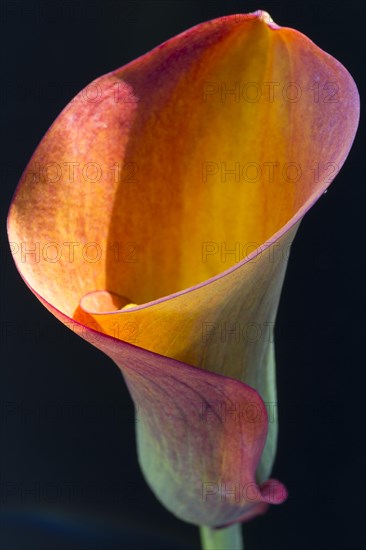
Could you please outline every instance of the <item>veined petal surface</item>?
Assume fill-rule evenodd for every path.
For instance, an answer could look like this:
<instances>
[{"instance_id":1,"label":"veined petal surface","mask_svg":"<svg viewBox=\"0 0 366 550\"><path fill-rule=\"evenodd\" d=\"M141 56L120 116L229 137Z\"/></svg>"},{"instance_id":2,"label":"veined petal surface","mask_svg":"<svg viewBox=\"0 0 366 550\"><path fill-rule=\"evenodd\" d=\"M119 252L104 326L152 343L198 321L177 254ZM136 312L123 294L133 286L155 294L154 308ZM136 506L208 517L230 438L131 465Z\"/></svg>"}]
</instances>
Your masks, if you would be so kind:
<instances>
[{"instance_id":1,"label":"veined petal surface","mask_svg":"<svg viewBox=\"0 0 366 550\"><path fill-rule=\"evenodd\" d=\"M175 514L190 522L218 526L244 520L264 510L267 502L282 502L286 492L280 483L264 485L270 474L276 447L277 425L266 418L265 403L276 402L274 362L273 329L290 246L302 217L327 188L348 155L357 127L360 106L356 86L345 68L299 32L273 24L264 12L236 15L203 23L177 36L125 66L94 81L70 102L41 141L20 181L9 214L8 233L17 266L26 283L50 311L71 328L113 358L123 372L139 412L137 428L140 461L147 480L162 502ZM222 488L230 484L240 486L239 502L222 497ZM229 408L239 407L239 419L217 413L218 402ZM212 483L211 502L202 498L203 483ZM255 422L249 422L244 413L250 405L259 413ZM204 422L197 412L206 403L212 423ZM255 484L255 497L245 492Z\"/></svg>"}]
</instances>

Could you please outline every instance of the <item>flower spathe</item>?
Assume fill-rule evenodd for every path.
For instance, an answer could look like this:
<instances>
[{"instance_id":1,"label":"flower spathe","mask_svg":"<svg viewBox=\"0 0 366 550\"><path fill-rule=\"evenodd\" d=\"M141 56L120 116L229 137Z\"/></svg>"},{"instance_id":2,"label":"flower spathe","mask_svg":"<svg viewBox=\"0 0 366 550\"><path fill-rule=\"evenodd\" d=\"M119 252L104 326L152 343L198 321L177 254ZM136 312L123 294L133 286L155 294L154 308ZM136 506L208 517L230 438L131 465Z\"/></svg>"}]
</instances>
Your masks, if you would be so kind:
<instances>
[{"instance_id":1,"label":"flower spathe","mask_svg":"<svg viewBox=\"0 0 366 550\"><path fill-rule=\"evenodd\" d=\"M203 23L177 36L120 69L97 79L70 102L41 141L20 181L9 214L8 231L16 264L27 285L54 315L114 360L123 374L138 410L137 435L139 460L146 479L158 498L177 516L194 524L218 527L245 520L265 511L269 503L280 503L287 497L283 484L269 479L276 450L277 423L269 423L265 404L276 402L273 329L290 246L303 215L330 185L328 166L340 168L347 156L358 125L359 101L356 86L344 67L297 31L276 26L263 11L252 14L230 16ZM330 98L326 83L337 83Z\"/></svg>"}]
</instances>

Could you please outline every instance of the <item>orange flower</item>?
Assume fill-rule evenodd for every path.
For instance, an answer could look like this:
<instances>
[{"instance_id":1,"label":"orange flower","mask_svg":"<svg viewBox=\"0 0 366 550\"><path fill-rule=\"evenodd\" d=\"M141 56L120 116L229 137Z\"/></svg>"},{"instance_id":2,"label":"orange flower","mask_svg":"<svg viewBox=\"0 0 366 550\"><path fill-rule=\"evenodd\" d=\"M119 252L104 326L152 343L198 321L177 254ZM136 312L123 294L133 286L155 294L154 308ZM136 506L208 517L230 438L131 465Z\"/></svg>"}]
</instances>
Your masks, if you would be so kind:
<instances>
[{"instance_id":1,"label":"orange flower","mask_svg":"<svg viewBox=\"0 0 366 550\"><path fill-rule=\"evenodd\" d=\"M22 177L10 209L8 231L18 269L30 289L55 316L110 357L119 365L138 410L137 432L139 460L146 479L162 503L177 516L191 523L216 527L246 520L265 510L269 502L280 503L287 497L284 485L269 478L275 456L277 424L268 422L265 404L276 402L273 329L290 246L302 217L327 188L346 158L358 125L359 101L356 86L346 69L299 32L275 25L264 11L205 22L177 36L124 67L95 80L65 108L40 143Z\"/></svg>"}]
</instances>

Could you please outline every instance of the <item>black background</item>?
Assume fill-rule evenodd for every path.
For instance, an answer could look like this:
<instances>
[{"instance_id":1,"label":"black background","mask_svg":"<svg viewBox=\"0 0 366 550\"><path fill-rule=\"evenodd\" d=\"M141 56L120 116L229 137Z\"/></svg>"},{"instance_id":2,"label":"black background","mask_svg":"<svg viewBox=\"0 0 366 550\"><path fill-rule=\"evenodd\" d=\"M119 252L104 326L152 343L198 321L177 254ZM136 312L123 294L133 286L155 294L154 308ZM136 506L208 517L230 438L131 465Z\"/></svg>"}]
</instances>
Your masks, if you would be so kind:
<instances>
[{"instance_id":1,"label":"black background","mask_svg":"<svg viewBox=\"0 0 366 550\"><path fill-rule=\"evenodd\" d=\"M158 503L143 480L136 461L132 403L118 369L108 358L66 329L44 309L20 279L7 248L5 227L2 223L3 305L1 327L2 357L7 356L1 367L1 526L0 545L3 550L36 550L199 549L198 529L175 519ZM289 489L290 500L244 526L246 550L354 550L364 548L364 403L365 277L364 260L365 170L360 129L346 164L327 193L305 217L292 250L276 328L280 431L279 447L273 476L283 481ZM4 219L19 177L39 141L66 103L93 79L120 66L195 23L226 14L266 9L278 24L296 28L343 63L352 74L362 94L364 84L365 14L362 1L274 2L161 1L157 0L88 2L75 0L27 2L14 1L1 4L1 111L2 141L1 188Z\"/></svg>"}]
</instances>

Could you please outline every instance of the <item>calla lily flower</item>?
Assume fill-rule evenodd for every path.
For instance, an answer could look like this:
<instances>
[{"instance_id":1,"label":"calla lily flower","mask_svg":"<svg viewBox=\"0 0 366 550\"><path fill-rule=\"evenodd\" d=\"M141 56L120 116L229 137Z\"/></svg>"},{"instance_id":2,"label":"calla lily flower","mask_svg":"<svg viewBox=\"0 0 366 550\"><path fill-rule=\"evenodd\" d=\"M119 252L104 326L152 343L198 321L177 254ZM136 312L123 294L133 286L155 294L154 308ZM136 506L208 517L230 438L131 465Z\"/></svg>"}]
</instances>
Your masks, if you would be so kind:
<instances>
[{"instance_id":1,"label":"calla lily flower","mask_svg":"<svg viewBox=\"0 0 366 550\"><path fill-rule=\"evenodd\" d=\"M268 405L276 402L273 330L290 247L302 218L329 185L348 155L358 125L359 101L356 86L345 68L298 31L277 26L264 11L246 15L235 15L205 22L175 37L123 67L95 80L70 102L43 138L24 172L10 208L8 234L17 268L30 289L52 314L86 340L107 354L120 368L136 405L138 456L144 476L159 500L176 516L193 524L219 528L250 519L288 497L283 483L270 478L276 450L277 423L268 421Z\"/></svg>"}]
</instances>

